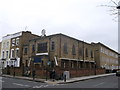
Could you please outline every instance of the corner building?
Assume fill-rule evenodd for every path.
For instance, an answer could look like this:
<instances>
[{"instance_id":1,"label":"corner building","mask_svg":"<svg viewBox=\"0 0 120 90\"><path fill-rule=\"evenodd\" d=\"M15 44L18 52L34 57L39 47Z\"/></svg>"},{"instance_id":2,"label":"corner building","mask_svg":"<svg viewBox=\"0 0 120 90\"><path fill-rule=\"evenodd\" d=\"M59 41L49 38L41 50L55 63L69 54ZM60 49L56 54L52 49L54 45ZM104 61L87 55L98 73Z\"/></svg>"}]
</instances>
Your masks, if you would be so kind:
<instances>
[{"instance_id":1,"label":"corner building","mask_svg":"<svg viewBox=\"0 0 120 90\"><path fill-rule=\"evenodd\" d=\"M29 44L24 45L23 50L23 60L25 67L30 67L31 69L35 68L39 68L38 67L42 69L46 69L46 66L49 70L47 71L54 69L59 73L59 70L68 71L70 71L73 75L76 70L81 71L81 72L81 76L83 72L82 71L86 69L90 69L83 75L94 74L95 63L94 54L94 49L92 45L87 43L83 41L81 41L63 34L56 34L48 36L44 36L34 39L30 40L29 43ZM41 61L37 62L35 62L39 59ZM90 73L89 70L92 70ZM41 72L43 71L40 71L37 73ZM39 70L41 69L37 69Z\"/></svg>"}]
</instances>

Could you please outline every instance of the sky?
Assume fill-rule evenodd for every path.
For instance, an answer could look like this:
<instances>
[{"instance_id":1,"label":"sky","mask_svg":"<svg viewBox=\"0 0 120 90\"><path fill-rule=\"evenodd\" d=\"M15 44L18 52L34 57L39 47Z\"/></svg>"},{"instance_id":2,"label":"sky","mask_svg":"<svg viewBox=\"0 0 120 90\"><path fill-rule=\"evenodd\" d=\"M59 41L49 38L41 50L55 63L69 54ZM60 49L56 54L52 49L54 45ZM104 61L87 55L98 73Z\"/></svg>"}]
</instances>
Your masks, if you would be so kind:
<instances>
[{"instance_id":1,"label":"sky","mask_svg":"<svg viewBox=\"0 0 120 90\"><path fill-rule=\"evenodd\" d=\"M65 34L80 40L83 40L88 43L95 42L95 43L100 42L106 45L112 49L116 51L118 51L118 22L113 20L113 19L117 20L116 16L115 15L111 15L111 8L102 6L100 5L109 5L116 6L110 1L112 0L0 0L0 39L1 41L2 37L8 34L12 34L21 31L23 31L29 30L34 34L41 35L41 32L44 28L46 31L46 35L61 33ZM27 26L26 30L25 29L26 25Z\"/></svg>"}]
</instances>

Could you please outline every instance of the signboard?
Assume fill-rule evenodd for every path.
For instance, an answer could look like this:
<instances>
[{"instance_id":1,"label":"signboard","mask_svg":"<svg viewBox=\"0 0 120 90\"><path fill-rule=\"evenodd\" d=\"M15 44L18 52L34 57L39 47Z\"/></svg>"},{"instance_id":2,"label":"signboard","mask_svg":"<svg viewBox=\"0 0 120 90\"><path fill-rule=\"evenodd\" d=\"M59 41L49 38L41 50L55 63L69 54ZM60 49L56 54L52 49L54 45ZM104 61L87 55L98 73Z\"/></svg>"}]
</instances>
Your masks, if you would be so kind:
<instances>
[{"instance_id":1,"label":"signboard","mask_svg":"<svg viewBox=\"0 0 120 90\"><path fill-rule=\"evenodd\" d=\"M42 61L40 57L34 57L33 60L34 63L41 63Z\"/></svg>"}]
</instances>

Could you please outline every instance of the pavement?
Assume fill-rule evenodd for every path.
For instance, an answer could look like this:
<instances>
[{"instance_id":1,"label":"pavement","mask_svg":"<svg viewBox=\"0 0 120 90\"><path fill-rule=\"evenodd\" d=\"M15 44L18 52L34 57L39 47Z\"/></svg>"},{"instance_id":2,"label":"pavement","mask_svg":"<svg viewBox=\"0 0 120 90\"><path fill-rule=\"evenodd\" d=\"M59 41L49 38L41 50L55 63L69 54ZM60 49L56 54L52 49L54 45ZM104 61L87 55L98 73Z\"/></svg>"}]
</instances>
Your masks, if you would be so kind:
<instances>
[{"instance_id":1,"label":"pavement","mask_svg":"<svg viewBox=\"0 0 120 90\"><path fill-rule=\"evenodd\" d=\"M71 78L66 80L66 82L63 81L65 80L58 80L52 81L54 80L47 80L46 82L46 79L41 79L37 78L36 77L34 81L39 82L51 84L63 84L76 82L90 79L98 78L112 75L115 75L115 73L111 73L107 74L103 74L97 75L86 76ZM7 75L3 74L2 77L16 78L19 79L28 80L33 81L33 78L29 77L17 76L14 77L10 75Z\"/></svg>"}]
</instances>

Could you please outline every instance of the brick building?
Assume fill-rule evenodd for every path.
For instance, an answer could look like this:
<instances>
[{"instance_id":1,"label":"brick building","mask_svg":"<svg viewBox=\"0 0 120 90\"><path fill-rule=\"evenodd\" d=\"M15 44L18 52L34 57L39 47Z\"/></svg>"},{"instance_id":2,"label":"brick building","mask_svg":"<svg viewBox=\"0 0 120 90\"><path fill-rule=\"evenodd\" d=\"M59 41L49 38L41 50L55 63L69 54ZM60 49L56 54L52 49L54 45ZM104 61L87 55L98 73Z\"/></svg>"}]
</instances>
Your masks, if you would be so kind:
<instances>
[{"instance_id":1,"label":"brick building","mask_svg":"<svg viewBox=\"0 0 120 90\"><path fill-rule=\"evenodd\" d=\"M41 64L45 65L50 61L51 65L52 63L54 67L55 65L62 68L92 68L94 64L94 52L93 47L92 45L82 41L76 39L63 34L56 34L54 35L46 36L35 39L30 40L29 44L25 45L24 44L23 56L24 64L28 65L29 61L29 60L33 60L35 57L39 57L41 60L40 66Z\"/></svg>"},{"instance_id":2,"label":"brick building","mask_svg":"<svg viewBox=\"0 0 120 90\"><path fill-rule=\"evenodd\" d=\"M83 41L81 41L77 39L71 37L63 34L53 34L55 35L44 36L34 39L30 40L28 44L24 45L23 50L23 57L22 57L25 67L32 68L30 69L36 68L37 72L39 75L43 74L45 75L43 70L47 69L46 68L46 66L49 70L47 71L54 69L60 74L65 71L69 71L71 75L71 77L87 75L92 75L96 73L95 68L94 49L92 45ZM98 69L98 73L104 73L104 70L99 71ZM42 72L44 73L39 73Z\"/></svg>"},{"instance_id":3,"label":"brick building","mask_svg":"<svg viewBox=\"0 0 120 90\"><path fill-rule=\"evenodd\" d=\"M23 44L29 43L28 42L29 40L40 36L35 35L28 31L22 31L20 32L19 32L12 34L7 35L2 38L1 54L1 60L4 60L4 67L6 68L7 66L12 67L10 66L19 67L22 65L22 49L23 51L22 47L23 49Z\"/></svg>"},{"instance_id":4,"label":"brick building","mask_svg":"<svg viewBox=\"0 0 120 90\"><path fill-rule=\"evenodd\" d=\"M23 60L22 62L23 58L22 60L23 50L23 46L26 44L28 44L29 40L39 37L38 35L33 34L29 31L24 31L20 32L13 34L15 36L11 38L10 50L11 52L10 53L10 57L11 61L13 61L12 65L14 65L15 62L15 66L17 67L21 67L19 66L23 64ZM14 62L15 58L17 60Z\"/></svg>"},{"instance_id":5,"label":"brick building","mask_svg":"<svg viewBox=\"0 0 120 90\"><path fill-rule=\"evenodd\" d=\"M110 70L109 71L118 69L118 52L117 52L113 50L101 43L92 43L92 44L94 48L95 54L95 58L97 66L98 67L105 68L106 70Z\"/></svg>"}]
</instances>

